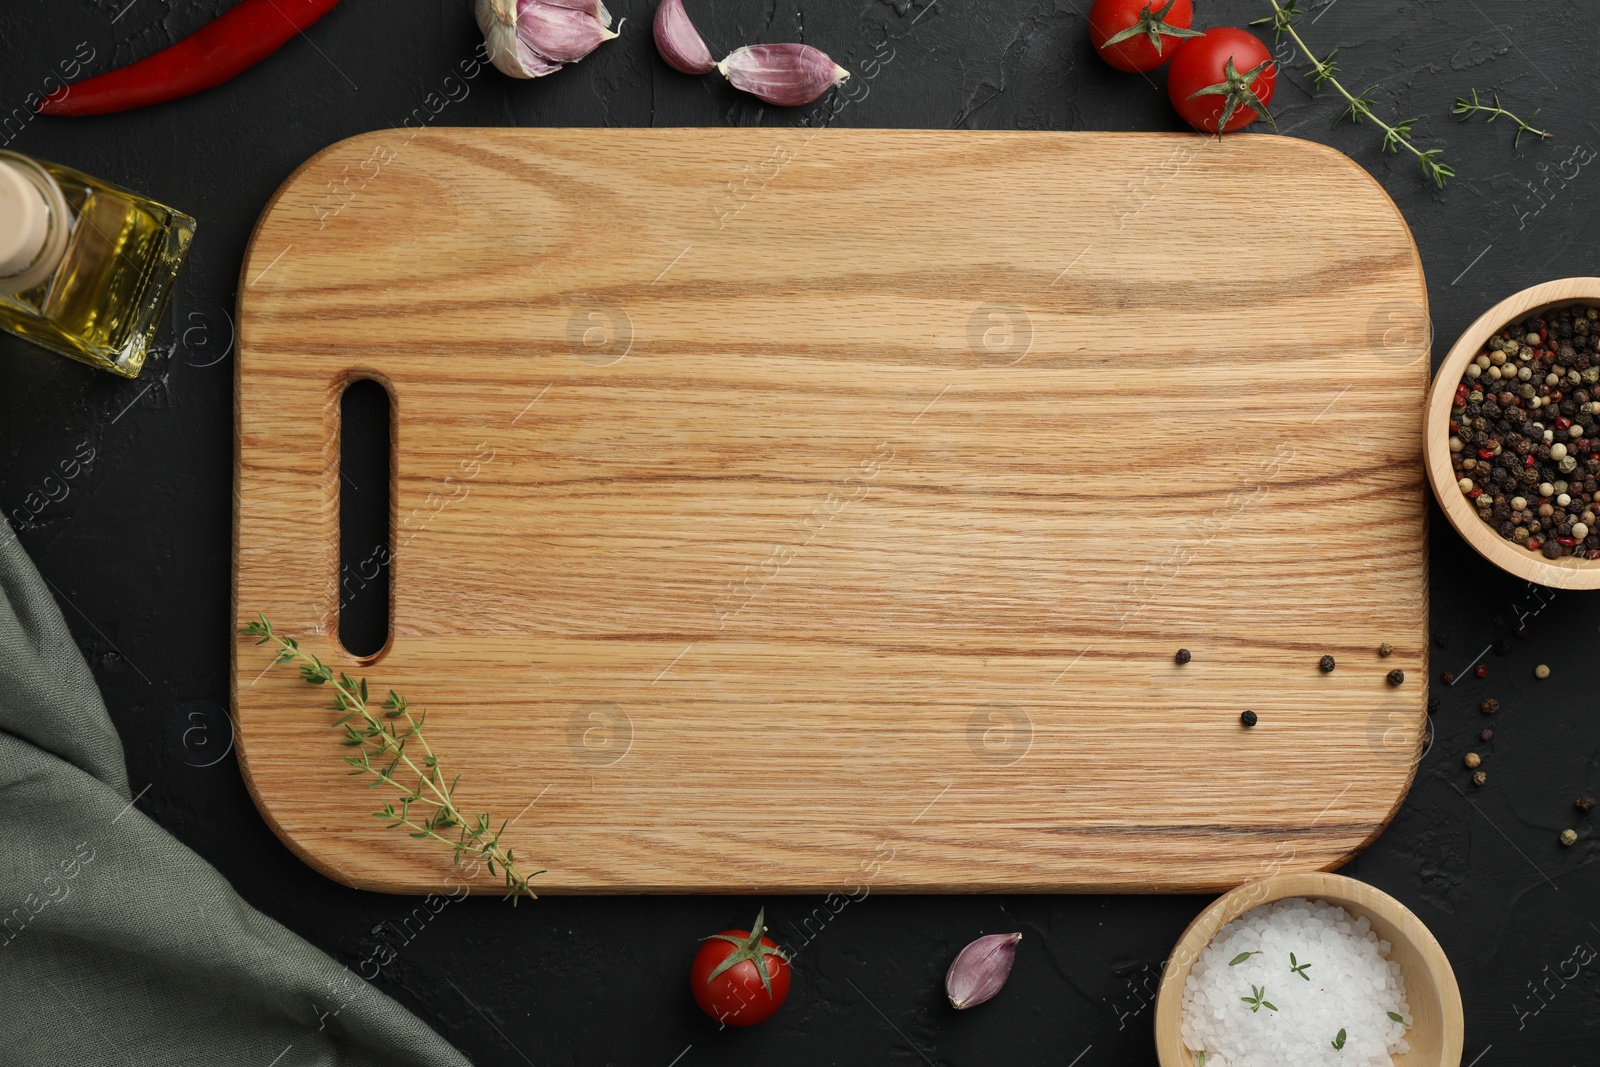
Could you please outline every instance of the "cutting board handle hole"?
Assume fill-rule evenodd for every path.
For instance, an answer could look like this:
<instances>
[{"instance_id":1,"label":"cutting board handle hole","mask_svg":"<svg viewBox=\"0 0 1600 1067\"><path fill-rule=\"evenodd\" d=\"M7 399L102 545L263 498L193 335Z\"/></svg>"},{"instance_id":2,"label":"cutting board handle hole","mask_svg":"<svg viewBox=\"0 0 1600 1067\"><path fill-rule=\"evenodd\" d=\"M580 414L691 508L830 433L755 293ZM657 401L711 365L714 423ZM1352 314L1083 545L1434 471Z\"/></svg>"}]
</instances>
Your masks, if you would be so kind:
<instances>
[{"instance_id":1,"label":"cutting board handle hole","mask_svg":"<svg viewBox=\"0 0 1600 1067\"><path fill-rule=\"evenodd\" d=\"M347 384L340 399L339 558L338 636L348 654L368 661L386 648L391 630L391 590L390 571L392 559L393 399L381 381L359 377Z\"/></svg>"}]
</instances>

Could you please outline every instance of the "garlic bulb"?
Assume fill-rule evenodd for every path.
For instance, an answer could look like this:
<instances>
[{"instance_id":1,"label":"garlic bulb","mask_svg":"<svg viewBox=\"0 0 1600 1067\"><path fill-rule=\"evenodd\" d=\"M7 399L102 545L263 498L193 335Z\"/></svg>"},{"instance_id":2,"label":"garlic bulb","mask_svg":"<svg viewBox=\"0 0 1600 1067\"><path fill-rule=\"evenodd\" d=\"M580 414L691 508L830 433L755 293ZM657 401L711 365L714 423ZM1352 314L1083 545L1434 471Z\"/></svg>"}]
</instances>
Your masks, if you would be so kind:
<instances>
[{"instance_id":1,"label":"garlic bulb","mask_svg":"<svg viewBox=\"0 0 1600 1067\"><path fill-rule=\"evenodd\" d=\"M489 59L496 68L513 77L526 79L544 76L585 57L599 45L618 36L611 28L612 19L601 0L476 0L476 18L485 38Z\"/></svg>"}]
</instances>

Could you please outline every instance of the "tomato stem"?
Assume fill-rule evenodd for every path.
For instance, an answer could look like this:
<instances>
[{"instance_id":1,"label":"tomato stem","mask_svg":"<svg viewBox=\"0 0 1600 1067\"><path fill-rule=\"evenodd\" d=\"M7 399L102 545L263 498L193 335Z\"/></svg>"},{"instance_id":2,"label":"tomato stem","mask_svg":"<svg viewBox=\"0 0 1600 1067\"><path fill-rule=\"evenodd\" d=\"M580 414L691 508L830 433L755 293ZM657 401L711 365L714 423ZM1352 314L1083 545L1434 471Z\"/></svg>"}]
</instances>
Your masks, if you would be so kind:
<instances>
[{"instance_id":1,"label":"tomato stem","mask_svg":"<svg viewBox=\"0 0 1600 1067\"><path fill-rule=\"evenodd\" d=\"M1169 0L1158 12L1152 12L1152 5L1146 2L1135 24L1107 39L1101 48L1107 48L1141 35L1148 35L1157 55L1163 55L1162 35L1184 39L1204 36L1203 32L1175 26L1164 20L1178 0Z\"/></svg>"},{"instance_id":2,"label":"tomato stem","mask_svg":"<svg viewBox=\"0 0 1600 1067\"><path fill-rule=\"evenodd\" d=\"M782 949L762 944L766 927L764 923L764 908L762 908L747 936L742 939L726 934L716 934L707 939L720 939L736 946L734 951L721 961L705 980L708 985L716 978L740 963L748 961L753 963L768 997L773 995L766 962L766 956L775 956L787 963L788 957Z\"/></svg>"},{"instance_id":3,"label":"tomato stem","mask_svg":"<svg viewBox=\"0 0 1600 1067\"><path fill-rule=\"evenodd\" d=\"M1188 99L1194 99L1206 95L1222 95L1226 101L1216 124L1216 132L1219 139L1240 106L1248 107L1269 121L1276 131L1276 123L1264 103L1254 91L1253 86L1257 79L1275 62L1271 59L1266 60L1242 75L1237 70L1231 55L1225 61L1224 81L1203 88L1191 94Z\"/></svg>"}]
</instances>

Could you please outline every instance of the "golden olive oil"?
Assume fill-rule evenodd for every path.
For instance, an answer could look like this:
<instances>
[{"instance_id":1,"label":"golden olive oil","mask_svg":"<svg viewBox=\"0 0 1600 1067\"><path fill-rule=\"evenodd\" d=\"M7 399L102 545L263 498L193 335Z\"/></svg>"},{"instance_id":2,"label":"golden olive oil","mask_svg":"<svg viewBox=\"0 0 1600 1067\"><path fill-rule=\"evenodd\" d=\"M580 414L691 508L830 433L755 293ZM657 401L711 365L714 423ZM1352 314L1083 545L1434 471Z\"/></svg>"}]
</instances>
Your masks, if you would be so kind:
<instances>
[{"instance_id":1,"label":"golden olive oil","mask_svg":"<svg viewBox=\"0 0 1600 1067\"><path fill-rule=\"evenodd\" d=\"M67 167L0 152L0 164L31 163L55 182L66 204L70 230L59 264L45 281L23 292L0 293L0 327L54 352L130 378L139 375L197 226L192 218L156 202Z\"/></svg>"}]
</instances>

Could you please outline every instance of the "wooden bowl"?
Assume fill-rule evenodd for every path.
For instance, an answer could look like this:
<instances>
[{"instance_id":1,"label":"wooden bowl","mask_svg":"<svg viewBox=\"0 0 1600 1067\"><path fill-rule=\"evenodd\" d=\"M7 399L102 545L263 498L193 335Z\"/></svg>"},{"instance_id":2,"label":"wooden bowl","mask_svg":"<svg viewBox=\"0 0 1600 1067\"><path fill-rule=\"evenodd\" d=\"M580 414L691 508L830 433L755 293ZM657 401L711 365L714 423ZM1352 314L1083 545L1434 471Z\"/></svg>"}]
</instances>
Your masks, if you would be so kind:
<instances>
[{"instance_id":1,"label":"wooden bowl","mask_svg":"<svg viewBox=\"0 0 1600 1067\"><path fill-rule=\"evenodd\" d=\"M1582 303L1600 304L1600 278L1569 278L1534 286L1505 299L1488 310L1461 335L1436 374L1425 408L1424 457L1428 475L1438 502L1456 531L1481 555L1505 571L1538 584L1563 589L1600 589L1600 561L1579 560L1569 557L1553 561L1506 540L1478 516L1476 507L1460 492L1449 454L1449 414L1454 393L1468 362L1481 352L1490 338L1505 325L1539 311Z\"/></svg>"},{"instance_id":2,"label":"wooden bowl","mask_svg":"<svg viewBox=\"0 0 1600 1067\"><path fill-rule=\"evenodd\" d=\"M1214 901L1185 931L1167 962L1156 999L1155 1022L1157 1048L1160 1067L1195 1067L1193 1056L1184 1045L1180 1032L1183 992L1193 964L1222 927L1254 907L1286 898L1302 897L1338 905L1355 917L1366 916L1379 937L1391 943L1390 959L1400 964L1413 1023L1406 1037L1412 1051L1394 1058L1395 1067L1459 1067L1463 1045L1463 1010L1458 986L1449 962L1439 944L1420 920L1398 901L1364 883L1332 873L1306 872L1276 875L1240 887Z\"/></svg>"}]
</instances>

